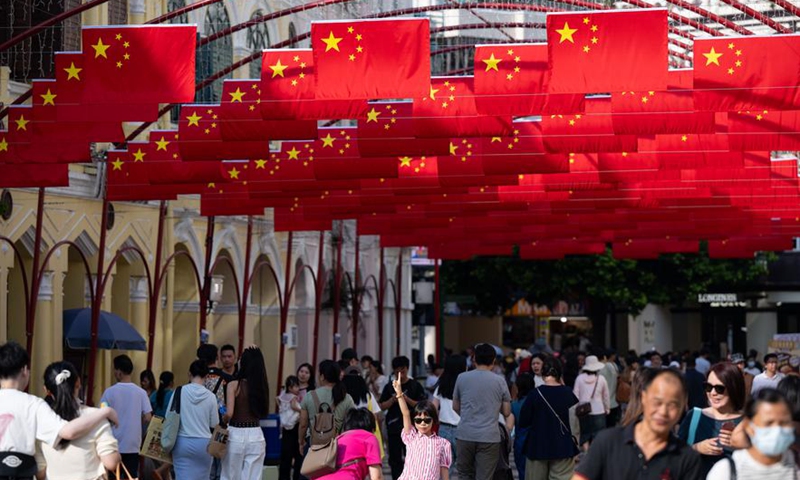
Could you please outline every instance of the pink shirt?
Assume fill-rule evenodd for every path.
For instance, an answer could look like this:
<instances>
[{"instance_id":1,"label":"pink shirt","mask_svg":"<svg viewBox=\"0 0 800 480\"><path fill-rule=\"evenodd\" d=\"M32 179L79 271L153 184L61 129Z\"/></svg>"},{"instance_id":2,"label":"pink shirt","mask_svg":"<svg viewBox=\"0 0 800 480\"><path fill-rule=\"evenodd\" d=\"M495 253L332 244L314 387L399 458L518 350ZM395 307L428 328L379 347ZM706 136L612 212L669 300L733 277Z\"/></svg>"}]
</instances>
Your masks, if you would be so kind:
<instances>
[{"instance_id":1,"label":"pink shirt","mask_svg":"<svg viewBox=\"0 0 800 480\"><path fill-rule=\"evenodd\" d=\"M337 471L328 475L320 477L316 480L363 480L369 473L369 465L382 465L379 443L374 434L363 430L351 430L344 433L337 438ZM357 459L365 459L342 468L341 465Z\"/></svg>"},{"instance_id":2,"label":"pink shirt","mask_svg":"<svg viewBox=\"0 0 800 480\"><path fill-rule=\"evenodd\" d=\"M428 436L419 433L416 429L412 428L408 433L404 430L401 434L401 438L407 449L403 472L398 480L439 480L441 467L449 468L452 462L451 447L449 441L435 434Z\"/></svg>"}]
</instances>

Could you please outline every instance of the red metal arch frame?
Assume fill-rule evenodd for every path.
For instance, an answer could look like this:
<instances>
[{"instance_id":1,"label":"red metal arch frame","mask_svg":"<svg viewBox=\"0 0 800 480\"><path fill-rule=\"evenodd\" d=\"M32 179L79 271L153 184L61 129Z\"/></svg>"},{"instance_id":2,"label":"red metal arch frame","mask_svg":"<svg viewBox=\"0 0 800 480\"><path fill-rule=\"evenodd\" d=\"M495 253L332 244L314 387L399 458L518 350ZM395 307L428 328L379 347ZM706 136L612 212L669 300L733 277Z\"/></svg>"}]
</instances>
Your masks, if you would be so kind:
<instances>
[{"instance_id":1,"label":"red metal arch frame","mask_svg":"<svg viewBox=\"0 0 800 480\"><path fill-rule=\"evenodd\" d=\"M28 284L28 275L26 267L25 267L22 255L15 243L9 238L4 236L0 236L0 241L4 241L11 247L18 265L19 265L19 270L22 278L24 293L25 313L27 319L28 317L28 310L30 306L30 292Z\"/></svg>"}]
</instances>

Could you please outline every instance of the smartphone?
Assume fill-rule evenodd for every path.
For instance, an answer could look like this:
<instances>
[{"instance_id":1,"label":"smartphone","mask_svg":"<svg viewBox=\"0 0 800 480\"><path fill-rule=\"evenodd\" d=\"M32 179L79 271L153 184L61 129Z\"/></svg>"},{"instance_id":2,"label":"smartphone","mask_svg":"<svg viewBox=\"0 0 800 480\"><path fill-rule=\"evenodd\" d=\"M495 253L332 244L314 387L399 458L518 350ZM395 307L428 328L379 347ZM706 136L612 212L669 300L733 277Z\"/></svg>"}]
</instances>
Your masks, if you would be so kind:
<instances>
[{"instance_id":1,"label":"smartphone","mask_svg":"<svg viewBox=\"0 0 800 480\"><path fill-rule=\"evenodd\" d=\"M721 433L722 431L727 432L730 436L734 430L736 426L735 423L729 421L724 423L723 424L720 428ZM722 448L723 447L718 438L717 442L717 446Z\"/></svg>"}]
</instances>

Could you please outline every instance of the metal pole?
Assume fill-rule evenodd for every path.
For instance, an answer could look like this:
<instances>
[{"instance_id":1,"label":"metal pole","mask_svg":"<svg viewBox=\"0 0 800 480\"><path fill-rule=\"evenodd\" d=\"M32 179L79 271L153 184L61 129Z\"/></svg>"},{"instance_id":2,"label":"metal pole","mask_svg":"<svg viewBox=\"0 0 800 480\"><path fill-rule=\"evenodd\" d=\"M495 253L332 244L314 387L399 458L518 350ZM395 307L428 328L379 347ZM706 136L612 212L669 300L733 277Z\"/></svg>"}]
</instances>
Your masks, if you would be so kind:
<instances>
[{"instance_id":1,"label":"metal pole","mask_svg":"<svg viewBox=\"0 0 800 480\"><path fill-rule=\"evenodd\" d=\"M319 331L321 311L321 297L324 287L325 276L323 271L324 267L323 254L324 256L324 231L320 231L318 250L318 259L315 289L315 309L314 316L313 339L312 366L317 366L319 343Z\"/></svg>"},{"instance_id":2,"label":"metal pole","mask_svg":"<svg viewBox=\"0 0 800 480\"><path fill-rule=\"evenodd\" d=\"M352 317L352 347L356 352L358 349L358 327L361 305L361 291L359 270L360 252L360 239L356 231L355 247L354 282L352 297L352 306L353 310Z\"/></svg>"},{"instance_id":3,"label":"metal pole","mask_svg":"<svg viewBox=\"0 0 800 480\"><path fill-rule=\"evenodd\" d=\"M291 298L292 283L290 283L291 275L293 232L289 231L288 235L285 270L284 300L281 306L280 317L280 330L279 334L280 338L279 360L277 385L282 385L283 381L283 372L286 344L284 336L288 321L289 305Z\"/></svg>"},{"instance_id":4,"label":"metal pole","mask_svg":"<svg viewBox=\"0 0 800 480\"><path fill-rule=\"evenodd\" d=\"M344 241L343 236L343 222L340 222L339 227L339 233L337 243L336 264L334 276L334 284L333 289L334 301L333 324L333 348L332 350L334 359L338 358L338 345L336 340L337 338L339 327L339 317L341 305L340 303L342 272L342 266L341 262L342 258L342 246Z\"/></svg>"},{"instance_id":5,"label":"metal pole","mask_svg":"<svg viewBox=\"0 0 800 480\"><path fill-rule=\"evenodd\" d=\"M164 229L167 210L167 206L166 201L161 200L159 207L159 213L154 274L154 282L153 289L150 296L148 334L147 370L152 368L154 353L154 344L156 320L159 303L159 299L162 265L163 245Z\"/></svg>"},{"instance_id":6,"label":"metal pole","mask_svg":"<svg viewBox=\"0 0 800 480\"><path fill-rule=\"evenodd\" d=\"M386 286L386 279L384 261L385 250L383 246L380 249L380 258L379 281L377 296L378 304L379 307L377 315L378 323L378 358L380 362L383 362L383 336L384 324L383 326L384 318L384 305Z\"/></svg>"},{"instance_id":7,"label":"metal pole","mask_svg":"<svg viewBox=\"0 0 800 480\"><path fill-rule=\"evenodd\" d=\"M26 333L26 347L29 355L32 355L33 342L35 323L36 307L38 299L38 294L41 278L40 266L39 265L40 259L43 227L44 205L45 189L39 187L37 205L37 214L35 230L34 247L32 265L32 283L28 301Z\"/></svg>"},{"instance_id":8,"label":"metal pole","mask_svg":"<svg viewBox=\"0 0 800 480\"><path fill-rule=\"evenodd\" d=\"M434 277L434 308L435 330L435 344L434 355L437 363L441 361L442 345L441 341L442 339L441 332L442 328L441 317L440 277L440 262L438 259L434 259L435 264Z\"/></svg>"},{"instance_id":9,"label":"metal pole","mask_svg":"<svg viewBox=\"0 0 800 480\"><path fill-rule=\"evenodd\" d=\"M103 291L104 281L103 283L104 262L107 234L108 201L104 194L102 206L99 247L97 262L95 292L91 313L91 341L87 387L86 400L89 405L93 407L93 392L97 359L99 319L102 305Z\"/></svg>"},{"instance_id":10,"label":"metal pole","mask_svg":"<svg viewBox=\"0 0 800 480\"><path fill-rule=\"evenodd\" d=\"M215 221L215 216L209 216L207 222L207 229L205 243L205 258L204 273L202 289L200 293L200 333L207 328L207 305L210 294L211 282L211 274L210 270L213 251L213 240Z\"/></svg>"},{"instance_id":11,"label":"metal pole","mask_svg":"<svg viewBox=\"0 0 800 480\"><path fill-rule=\"evenodd\" d=\"M403 251L401 246L398 257L397 276L396 294L395 311L396 322L395 326L396 330L396 356L399 356L401 351L401 329L402 307L402 283Z\"/></svg>"},{"instance_id":12,"label":"metal pole","mask_svg":"<svg viewBox=\"0 0 800 480\"><path fill-rule=\"evenodd\" d=\"M244 338L247 313L247 301L251 285L251 279L250 266L252 243L253 217L248 215L245 258L244 273L244 280L242 296L242 300L240 304L239 314L238 337L238 351L242 353L244 346Z\"/></svg>"}]
</instances>

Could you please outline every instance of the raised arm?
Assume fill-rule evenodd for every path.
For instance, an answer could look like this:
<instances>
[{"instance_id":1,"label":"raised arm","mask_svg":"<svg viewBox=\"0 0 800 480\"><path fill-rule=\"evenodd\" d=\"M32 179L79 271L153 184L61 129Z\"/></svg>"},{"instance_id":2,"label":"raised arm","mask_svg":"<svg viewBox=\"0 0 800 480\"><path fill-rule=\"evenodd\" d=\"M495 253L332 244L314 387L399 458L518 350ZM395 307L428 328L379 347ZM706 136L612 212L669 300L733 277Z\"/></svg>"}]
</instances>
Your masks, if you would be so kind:
<instances>
[{"instance_id":1,"label":"raised arm","mask_svg":"<svg viewBox=\"0 0 800 480\"><path fill-rule=\"evenodd\" d=\"M409 433L413 427L411 421L410 412L403 393L402 389L402 385L399 379L393 380L393 385L398 403L403 416L404 432Z\"/></svg>"},{"instance_id":2,"label":"raised arm","mask_svg":"<svg viewBox=\"0 0 800 480\"><path fill-rule=\"evenodd\" d=\"M59 438L67 440L74 440L84 436L89 433L92 429L102 421L107 420L116 426L118 423L118 418L116 413L111 407L104 407L85 414L78 417L64 425L59 432Z\"/></svg>"}]
</instances>

